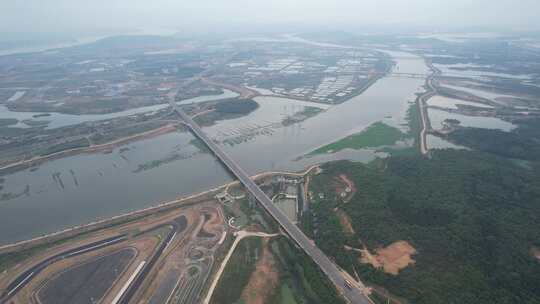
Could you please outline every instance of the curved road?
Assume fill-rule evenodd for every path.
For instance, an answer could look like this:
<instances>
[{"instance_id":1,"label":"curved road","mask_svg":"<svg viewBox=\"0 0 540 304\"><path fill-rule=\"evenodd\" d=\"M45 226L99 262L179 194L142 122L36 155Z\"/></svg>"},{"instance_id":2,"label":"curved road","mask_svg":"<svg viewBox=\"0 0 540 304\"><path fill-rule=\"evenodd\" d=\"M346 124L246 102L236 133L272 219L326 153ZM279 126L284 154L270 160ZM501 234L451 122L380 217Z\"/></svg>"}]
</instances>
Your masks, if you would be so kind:
<instances>
[{"instance_id":1,"label":"curved road","mask_svg":"<svg viewBox=\"0 0 540 304\"><path fill-rule=\"evenodd\" d=\"M158 260L162 254L172 241L177 234L183 231L186 227L186 222L177 221L184 216L182 216L169 223L160 225L153 228L142 233L145 233L168 226L171 226L172 228L165 239L160 244L158 248L147 263L145 263L143 268L137 275L134 281L129 284L128 288L124 294L122 295L117 303L121 304L125 304L129 303L136 293L140 288L146 277Z\"/></svg>"},{"instance_id":2,"label":"curved road","mask_svg":"<svg viewBox=\"0 0 540 304\"><path fill-rule=\"evenodd\" d=\"M22 273L8 285L7 289L0 297L0 304L4 304L37 275L47 267L54 263L63 259L74 257L80 255L125 241L127 238L127 234L120 235L94 242L75 248L54 255L45 259ZM179 221L180 217L170 223L163 224L142 232L140 234L146 233L158 229L168 226L173 227L163 242L161 242L158 248L150 260L144 267L137 276L120 299L119 303L127 304L135 294L151 269L172 240L177 234L185 229L187 223Z\"/></svg>"},{"instance_id":3,"label":"curved road","mask_svg":"<svg viewBox=\"0 0 540 304\"><path fill-rule=\"evenodd\" d=\"M9 284L6 290L0 298L0 304L4 304L21 289L33 278L48 266L60 260L73 257L119 243L127 239L127 235L123 234L91 243L65 251L47 258L25 271Z\"/></svg>"}]
</instances>

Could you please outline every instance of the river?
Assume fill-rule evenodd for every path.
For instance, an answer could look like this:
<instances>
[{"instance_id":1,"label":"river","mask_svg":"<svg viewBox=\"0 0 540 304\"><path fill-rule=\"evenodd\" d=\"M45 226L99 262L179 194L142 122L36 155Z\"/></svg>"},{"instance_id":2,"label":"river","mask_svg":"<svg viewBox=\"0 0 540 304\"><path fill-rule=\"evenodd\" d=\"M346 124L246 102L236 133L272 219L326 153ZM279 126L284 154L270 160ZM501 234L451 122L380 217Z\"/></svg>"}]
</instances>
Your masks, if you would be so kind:
<instances>
[{"instance_id":1,"label":"river","mask_svg":"<svg viewBox=\"0 0 540 304\"><path fill-rule=\"evenodd\" d=\"M78 115L59 113L56 112L46 113L48 116L35 118L36 114L38 116L44 114L44 112L21 112L11 111L4 105L0 105L0 118L7 119L16 119L20 122L9 127L25 128L29 127L21 121L26 120L49 121L49 123L45 129L50 129L73 125L79 124L85 122L111 119L126 116L157 111L169 107L168 103L164 104L161 104L135 108L129 109L122 111L104 114L90 114ZM221 94L201 96L187 99L177 102L179 104L187 104L237 97L238 94L229 90L224 90Z\"/></svg>"},{"instance_id":2,"label":"river","mask_svg":"<svg viewBox=\"0 0 540 304\"><path fill-rule=\"evenodd\" d=\"M26 170L6 175L1 194L11 194L17 197L0 202L0 244L5 244L49 233L73 226L147 207L185 195L202 191L229 181L231 177L211 155L199 151L191 144L192 134L177 132L129 144L108 154L93 154L72 156L43 163L36 171ZM280 124L285 118L303 110L305 106L315 104L275 97L256 97L260 107L249 115L234 119L218 121L215 125L203 128L207 133L221 144L227 153L251 174L275 169L286 170L300 170L312 164L335 159L350 159L360 161L369 161L376 157L376 152L371 150L344 150L334 154L329 154L308 158L302 156L320 146L359 131L379 120L405 130L405 118L408 107L415 99L415 94L422 91L423 79L386 77L379 80L362 94L343 103L326 109L321 113L302 122L286 126ZM397 52L387 52L394 57L400 72L407 73L425 74L429 71L421 58Z\"/></svg>"}]
</instances>

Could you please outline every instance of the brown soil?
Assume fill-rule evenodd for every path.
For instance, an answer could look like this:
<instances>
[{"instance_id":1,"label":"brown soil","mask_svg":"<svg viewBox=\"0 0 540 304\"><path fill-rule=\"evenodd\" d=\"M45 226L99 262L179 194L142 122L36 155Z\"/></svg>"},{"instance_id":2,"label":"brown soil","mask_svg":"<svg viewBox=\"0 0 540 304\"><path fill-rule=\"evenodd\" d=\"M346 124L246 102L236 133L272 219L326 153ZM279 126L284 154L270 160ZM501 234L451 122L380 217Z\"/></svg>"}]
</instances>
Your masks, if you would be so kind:
<instances>
[{"instance_id":1,"label":"brown soil","mask_svg":"<svg viewBox=\"0 0 540 304\"><path fill-rule=\"evenodd\" d=\"M386 247L377 249L375 255L371 254L366 248L362 250L360 259L361 263L370 264L374 267L381 268L387 273L397 275L400 270L415 263L411 256L417 252L407 241L397 241Z\"/></svg>"},{"instance_id":2,"label":"brown soil","mask_svg":"<svg viewBox=\"0 0 540 304\"><path fill-rule=\"evenodd\" d=\"M181 276L177 279L183 281L187 280L186 273L187 265L191 263L190 253L197 248L205 248L209 250L205 255L214 255L217 248L217 244L225 228L222 213L219 206L213 203L199 204L190 208L192 211L191 219L187 228L181 234L176 236L174 240L169 247L163 254L163 258L148 275L148 278L141 288L145 291L137 298L136 303L149 303L150 299L159 291L159 286L167 283L169 271L176 271ZM207 238L198 236L202 230L215 235L215 237ZM211 215L206 221L204 214Z\"/></svg>"},{"instance_id":3,"label":"brown soil","mask_svg":"<svg viewBox=\"0 0 540 304\"><path fill-rule=\"evenodd\" d=\"M248 283L244 289L241 297L245 302L247 304L264 304L266 300L274 291L278 283L279 276L275 268L275 262L274 257L268 248L268 240L266 237L263 241L263 249L261 256L257 262L255 271L252 274Z\"/></svg>"},{"instance_id":4,"label":"brown soil","mask_svg":"<svg viewBox=\"0 0 540 304\"><path fill-rule=\"evenodd\" d=\"M355 186L353 182L349 179L348 178L345 174L340 174L339 177L346 185L352 189L355 189Z\"/></svg>"},{"instance_id":5,"label":"brown soil","mask_svg":"<svg viewBox=\"0 0 540 304\"><path fill-rule=\"evenodd\" d=\"M204 224L203 229L208 232L214 232L218 230L221 230L223 224L220 217L219 216L217 209L213 208L206 208L202 211L204 212L210 216L210 217Z\"/></svg>"},{"instance_id":6,"label":"brown soil","mask_svg":"<svg viewBox=\"0 0 540 304\"><path fill-rule=\"evenodd\" d=\"M540 261L540 248L533 246L531 249L531 253L533 257L534 257L538 260Z\"/></svg>"},{"instance_id":7,"label":"brown soil","mask_svg":"<svg viewBox=\"0 0 540 304\"><path fill-rule=\"evenodd\" d=\"M354 183L344 174L340 174L340 175L334 177L331 184L337 196L342 198L344 202L348 202L353 196L356 191L356 188ZM350 189L347 193L346 189L348 188Z\"/></svg>"},{"instance_id":8,"label":"brown soil","mask_svg":"<svg viewBox=\"0 0 540 304\"><path fill-rule=\"evenodd\" d=\"M355 232L353 228L349 217L343 210L339 209L336 211L336 215L337 215L343 230L344 231L349 234L355 234Z\"/></svg>"}]
</instances>

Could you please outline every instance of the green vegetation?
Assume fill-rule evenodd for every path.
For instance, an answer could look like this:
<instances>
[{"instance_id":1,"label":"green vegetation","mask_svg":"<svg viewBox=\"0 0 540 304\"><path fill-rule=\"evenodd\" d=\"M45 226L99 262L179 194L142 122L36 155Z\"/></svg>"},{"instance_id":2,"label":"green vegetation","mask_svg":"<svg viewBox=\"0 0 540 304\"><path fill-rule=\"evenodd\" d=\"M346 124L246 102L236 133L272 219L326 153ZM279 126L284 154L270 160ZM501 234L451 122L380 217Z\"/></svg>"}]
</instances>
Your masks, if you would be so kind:
<instances>
[{"instance_id":1,"label":"green vegetation","mask_svg":"<svg viewBox=\"0 0 540 304\"><path fill-rule=\"evenodd\" d=\"M406 117L407 123L409 130L408 135L411 137L415 138L415 147L418 148L419 142L419 138L420 132L422 128L422 124L420 115L418 107L416 103L412 103L408 108Z\"/></svg>"},{"instance_id":2,"label":"green vegetation","mask_svg":"<svg viewBox=\"0 0 540 304\"><path fill-rule=\"evenodd\" d=\"M49 113L39 113L41 114L36 114L31 117L35 118L46 117L48 117L52 115Z\"/></svg>"},{"instance_id":3,"label":"green vegetation","mask_svg":"<svg viewBox=\"0 0 540 304\"><path fill-rule=\"evenodd\" d=\"M449 134L449 138L452 142L478 150L487 152L507 157L532 161L540 161L540 119L533 119L524 121L519 123L517 128L508 133L500 130L473 128L461 128Z\"/></svg>"},{"instance_id":4,"label":"green vegetation","mask_svg":"<svg viewBox=\"0 0 540 304\"><path fill-rule=\"evenodd\" d=\"M129 124L123 125L110 130L110 132L102 133L97 132L90 135L91 140L95 144L101 144L108 143L115 140L126 137L157 129L166 125L166 122L154 121L146 121L143 123Z\"/></svg>"},{"instance_id":5,"label":"green vegetation","mask_svg":"<svg viewBox=\"0 0 540 304\"><path fill-rule=\"evenodd\" d=\"M51 121L43 120L38 120L26 119L28 120L24 120L21 122L28 126L33 127L46 127L50 122Z\"/></svg>"},{"instance_id":6,"label":"green vegetation","mask_svg":"<svg viewBox=\"0 0 540 304\"><path fill-rule=\"evenodd\" d=\"M317 244L347 270L355 269L363 280L385 287L394 294L407 299L412 303L540 303L540 262L531 255L531 247L540 245L540 166L533 162L528 169L508 160L478 151L436 150L428 161L420 156L392 157L366 165L347 162L338 162L325 165L322 174L314 177L311 184L318 201L314 205L319 231L315 236ZM416 264L404 269L396 276L385 273L368 265L359 263L358 254L344 249L344 245L359 242L371 249L387 245L399 240L408 241L418 252L414 257ZM330 180L337 174L346 174L357 186L357 192L349 203L343 205L330 187ZM349 216L356 234L352 237L346 235L336 221L333 211L333 206L340 206ZM319 199L318 193L324 193L324 199Z\"/></svg>"},{"instance_id":7,"label":"green vegetation","mask_svg":"<svg viewBox=\"0 0 540 304\"><path fill-rule=\"evenodd\" d=\"M17 193L7 192L9 193L1 193L0 196L0 201L6 201L18 198L24 196L29 196L30 194L30 186L27 184L24 189ZM0 190L2 190L4 186L0 186Z\"/></svg>"},{"instance_id":8,"label":"green vegetation","mask_svg":"<svg viewBox=\"0 0 540 304\"><path fill-rule=\"evenodd\" d=\"M224 270L219 283L212 296L211 303L216 304L224 304L237 303L244 288L247 284L251 275L255 269L257 259L261 252L262 244L262 239L255 237L248 237L239 243Z\"/></svg>"},{"instance_id":9,"label":"green vegetation","mask_svg":"<svg viewBox=\"0 0 540 304\"><path fill-rule=\"evenodd\" d=\"M275 259L277 268L273 269L279 273L279 284L269 296L264 299L264 303L271 304L324 304L328 303L339 304L344 304L333 285L312 261L301 250L297 248L285 237L273 238L267 243ZM233 254L226 267L212 298L211 303L238 304L245 303L240 298L245 287L248 283L250 277L255 269L257 261L262 251L263 242L261 238L251 237L241 241Z\"/></svg>"},{"instance_id":10,"label":"green vegetation","mask_svg":"<svg viewBox=\"0 0 540 304\"><path fill-rule=\"evenodd\" d=\"M0 272L2 272L17 264L34 255L46 249L52 245L46 243L45 245L41 245L28 249L20 251L13 252L2 254L0 256Z\"/></svg>"},{"instance_id":11,"label":"green vegetation","mask_svg":"<svg viewBox=\"0 0 540 304\"><path fill-rule=\"evenodd\" d=\"M215 110L220 113L242 115L247 114L253 111L258 108L258 103L250 99L245 99L236 98L232 99L225 100L220 102L215 105Z\"/></svg>"},{"instance_id":12,"label":"green vegetation","mask_svg":"<svg viewBox=\"0 0 540 304\"><path fill-rule=\"evenodd\" d=\"M45 148L40 154L43 156L48 155L66 150L70 150L71 149L88 147L89 143L87 139L85 138L80 138L82 139L67 142L60 144L54 145L50 147Z\"/></svg>"},{"instance_id":13,"label":"green vegetation","mask_svg":"<svg viewBox=\"0 0 540 304\"><path fill-rule=\"evenodd\" d=\"M138 165L137 169L136 169L131 172L135 173L138 173L149 170L174 162L178 160L188 158L178 153L172 153L161 159L156 160L152 160Z\"/></svg>"},{"instance_id":14,"label":"green vegetation","mask_svg":"<svg viewBox=\"0 0 540 304\"><path fill-rule=\"evenodd\" d=\"M197 148L198 151L202 153L211 153L211 152L208 148L201 140L197 138L194 138L190 140L190 145L192 145Z\"/></svg>"},{"instance_id":15,"label":"green vegetation","mask_svg":"<svg viewBox=\"0 0 540 304\"><path fill-rule=\"evenodd\" d=\"M117 226L131 222L136 220L139 218L135 218L131 219L126 219L110 224L104 226L100 228L93 229L71 236L61 239L52 241L42 244L36 245L32 247L12 252L4 253L0 254L0 273L18 264L35 255L43 252L47 249L51 248L55 246L64 244L71 241L79 240L98 230L103 229L109 228Z\"/></svg>"},{"instance_id":16,"label":"green vegetation","mask_svg":"<svg viewBox=\"0 0 540 304\"><path fill-rule=\"evenodd\" d=\"M412 146L406 145L405 147L389 146L383 147L376 150L379 152L384 152L389 154L393 156L412 156L418 153L420 140L419 138L421 129L422 129L422 124L417 104L415 103L411 103L407 111L406 119L407 123L408 131L404 139L414 139Z\"/></svg>"},{"instance_id":17,"label":"green vegetation","mask_svg":"<svg viewBox=\"0 0 540 304\"><path fill-rule=\"evenodd\" d=\"M282 284L280 288L280 304L297 304L296 299L295 301L294 295L292 291L287 284Z\"/></svg>"},{"instance_id":18,"label":"green vegetation","mask_svg":"<svg viewBox=\"0 0 540 304\"><path fill-rule=\"evenodd\" d=\"M271 241L272 245L272 251L279 261L280 279L282 286L278 294L281 304L297 303L344 304L344 300L338 295L337 291L333 285L320 270L316 264L302 251L295 246L287 238L281 237ZM277 301L268 301L268 303L274 304Z\"/></svg>"},{"instance_id":19,"label":"green vegetation","mask_svg":"<svg viewBox=\"0 0 540 304\"><path fill-rule=\"evenodd\" d=\"M351 135L332 143L319 148L310 153L310 155L336 152L345 149L356 149L369 148L392 145L407 136L398 129L390 126L382 122L376 122L361 132Z\"/></svg>"},{"instance_id":20,"label":"green vegetation","mask_svg":"<svg viewBox=\"0 0 540 304\"><path fill-rule=\"evenodd\" d=\"M249 99L232 98L224 100L217 102L214 106L215 110L196 117L195 120L199 125L206 126L213 125L216 121L229 119L236 118L241 116L246 115L257 109L259 105L256 101Z\"/></svg>"},{"instance_id":21,"label":"green vegetation","mask_svg":"<svg viewBox=\"0 0 540 304\"><path fill-rule=\"evenodd\" d=\"M285 118L282 122L283 126L288 126L305 120L318 114L323 111L321 108L313 107L308 107L303 107L305 108L301 111L296 113L292 116Z\"/></svg>"}]
</instances>

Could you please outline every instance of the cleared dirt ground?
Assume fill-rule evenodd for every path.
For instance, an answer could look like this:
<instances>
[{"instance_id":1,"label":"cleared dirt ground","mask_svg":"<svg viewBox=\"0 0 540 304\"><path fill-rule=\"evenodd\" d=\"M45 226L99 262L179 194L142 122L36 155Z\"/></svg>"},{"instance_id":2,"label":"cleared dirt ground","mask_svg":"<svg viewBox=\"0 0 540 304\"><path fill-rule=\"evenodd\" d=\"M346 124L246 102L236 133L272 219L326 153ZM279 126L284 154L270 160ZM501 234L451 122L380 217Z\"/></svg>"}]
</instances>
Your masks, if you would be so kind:
<instances>
[{"instance_id":1,"label":"cleared dirt ground","mask_svg":"<svg viewBox=\"0 0 540 304\"><path fill-rule=\"evenodd\" d=\"M383 269L387 273L397 275L400 270L415 263L414 259L412 259L412 255L416 253L415 248L405 241L397 241L386 247L377 249L375 254L370 253L369 250L365 249L361 250L361 254L360 261L363 263L370 264L374 267Z\"/></svg>"},{"instance_id":2,"label":"cleared dirt ground","mask_svg":"<svg viewBox=\"0 0 540 304\"><path fill-rule=\"evenodd\" d=\"M177 235L149 275L144 286L144 291L135 303L163 303L170 299L174 303L199 303L199 293L203 286L212 264L215 251L219 246L218 242L226 228L224 217L219 206L211 202L191 207L192 214L187 229L181 234ZM190 275L188 269L197 269L196 275Z\"/></svg>"},{"instance_id":3,"label":"cleared dirt ground","mask_svg":"<svg viewBox=\"0 0 540 304\"><path fill-rule=\"evenodd\" d=\"M344 231L349 234L355 234L355 232L353 228L349 217L343 210L339 209L336 211L336 215L337 215L343 230Z\"/></svg>"},{"instance_id":4,"label":"cleared dirt ground","mask_svg":"<svg viewBox=\"0 0 540 304\"><path fill-rule=\"evenodd\" d=\"M275 259L268 247L268 239L264 237L261 256L257 262L255 270L251 275L248 283L242 293L241 299L245 301L246 304L264 304L266 299L272 294L277 286L279 279L279 275L275 268Z\"/></svg>"}]
</instances>

